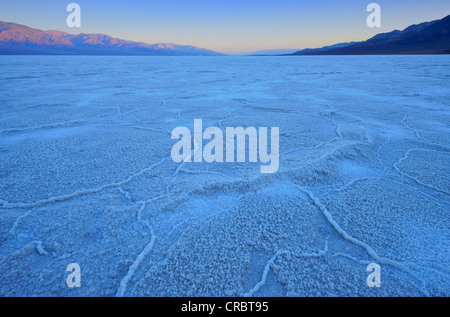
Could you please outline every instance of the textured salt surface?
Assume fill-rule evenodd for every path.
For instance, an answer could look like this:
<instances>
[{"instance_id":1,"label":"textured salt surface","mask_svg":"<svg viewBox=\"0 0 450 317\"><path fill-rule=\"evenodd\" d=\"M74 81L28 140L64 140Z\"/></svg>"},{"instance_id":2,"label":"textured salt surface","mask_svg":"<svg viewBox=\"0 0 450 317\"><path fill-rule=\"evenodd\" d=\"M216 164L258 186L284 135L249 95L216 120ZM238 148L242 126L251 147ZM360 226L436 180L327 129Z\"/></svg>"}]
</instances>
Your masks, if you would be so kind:
<instances>
[{"instance_id":1,"label":"textured salt surface","mask_svg":"<svg viewBox=\"0 0 450 317\"><path fill-rule=\"evenodd\" d=\"M450 161L449 56L300 57L296 58L269 57L173 58L143 57L5 57L0 58L0 131L0 295L93 296L331 296L450 296L450 268L449 171ZM203 118L203 127L280 127L280 170L274 174L261 174L257 163L172 163L170 130L180 125L193 129L194 118ZM73 289L66 287L67 265L73 262L81 264L82 287ZM374 261L382 267L382 287L368 289L366 266Z\"/></svg>"}]
</instances>

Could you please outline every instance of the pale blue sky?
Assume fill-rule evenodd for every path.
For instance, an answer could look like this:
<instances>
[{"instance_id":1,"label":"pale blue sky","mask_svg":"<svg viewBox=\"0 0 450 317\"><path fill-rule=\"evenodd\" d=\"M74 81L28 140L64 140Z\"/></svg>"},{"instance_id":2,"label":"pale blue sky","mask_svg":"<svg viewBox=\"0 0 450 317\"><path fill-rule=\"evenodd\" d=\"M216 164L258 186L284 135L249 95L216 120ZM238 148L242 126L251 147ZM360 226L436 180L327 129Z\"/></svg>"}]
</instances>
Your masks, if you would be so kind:
<instances>
[{"instance_id":1,"label":"pale blue sky","mask_svg":"<svg viewBox=\"0 0 450 317\"><path fill-rule=\"evenodd\" d=\"M378 33L404 28L409 25L441 18L450 14L450 0L384 0L380 1L350 0L317 0L313 1L291 0L166 0L162 1L146 0L125 1L103 0L0 0L0 21L14 22L45 30L60 30L72 33L102 33L125 39L150 43L168 42L182 44L190 44L232 54L245 53L265 49L273 49L318 47L339 42L366 39ZM82 11L82 28L69 29L65 23L68 14L65 10L70 1L80 3ZM370 2L380 3L382 11L382 28L368 28L365 23L367 15L366 8Z\"/></svg>"}]
</instances>

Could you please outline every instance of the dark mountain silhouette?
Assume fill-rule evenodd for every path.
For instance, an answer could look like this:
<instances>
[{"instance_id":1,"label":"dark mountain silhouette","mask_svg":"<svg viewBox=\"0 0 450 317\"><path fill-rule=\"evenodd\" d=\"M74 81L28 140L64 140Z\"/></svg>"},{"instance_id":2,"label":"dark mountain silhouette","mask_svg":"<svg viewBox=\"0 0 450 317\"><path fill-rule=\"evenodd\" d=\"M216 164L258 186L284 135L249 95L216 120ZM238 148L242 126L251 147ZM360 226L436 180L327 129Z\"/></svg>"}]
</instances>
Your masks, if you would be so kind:
<instances>
[{"instance_id":1,"label":"dark mountain silhouette","mask_svg":"<svg viewBox=\"0 0 450 317\"><path fill-rule=\"evenodd\" d=\"M334 49L341 48L356 44L356 43L360 43L362 42L357 42L353 41L355 42L348 42L340 43L328 46L326 46L319 48L310 48L304 49L293 54L297 54L301 52L303 54L311 54L323 52Z\"/></svg>"},{"instance_id":2,"label":"dark mountain silhouette","mask_svg":"<svg viewBox=\"0 0 450 317\"><path fill-rule=\"evenodd\" d=\"M25 55L30 55L34 54L41 55L154 55L161 56L165 55L176 56L207 56L224 55L224 54L201 48L189 45L180 45L168 43L151 44L129 41L115 38L102 34L79 34L75 35L59 31L44 31L13 23L0 22L0 54Z\"/></svg>"},{"instance_id":3,"label":"dark mountain silhouette","mask_svg":"<svg viewBox=\"0 0 450 317\"><path fill-rule=\"evenodd\" d=\"M410 26L402 31L396 30L391 32L378 34L366 41L359 42L341 47L331 46L318 49L309 49L298 51L292 55L366 55L389 54L450 54L450 15L442 19Z\"/></svg>"}]
</instances>

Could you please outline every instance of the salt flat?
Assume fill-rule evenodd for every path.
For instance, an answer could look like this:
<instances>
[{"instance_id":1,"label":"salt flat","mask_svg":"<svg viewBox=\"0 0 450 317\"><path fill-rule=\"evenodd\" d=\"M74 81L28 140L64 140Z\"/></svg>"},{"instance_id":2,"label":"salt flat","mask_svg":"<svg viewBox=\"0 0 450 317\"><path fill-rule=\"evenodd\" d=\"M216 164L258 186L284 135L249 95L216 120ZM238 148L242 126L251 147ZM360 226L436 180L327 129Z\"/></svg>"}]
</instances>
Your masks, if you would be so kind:
<instances>
[{"instance_id":1,"label":"salt flat","mask_svg":"<svg viewBox=\"0 0 450 317\"><path fill-rule=\"evenodd\" d=\"M388 296L450 296L450 195L450 56L196 57L140 57L6 56L0 57L0 296ZM169 132L181 125L192 129L195 118L202 118L204 127L279 127L280 169L274 174L260 174L260 163L174 163L169 154L174 143ZM68 263L78 263L81 268L81 288L71 288L66 285ZM381 265L381 288L369 288L366 284L368 263Z\"/></svg>"}]
</instances>

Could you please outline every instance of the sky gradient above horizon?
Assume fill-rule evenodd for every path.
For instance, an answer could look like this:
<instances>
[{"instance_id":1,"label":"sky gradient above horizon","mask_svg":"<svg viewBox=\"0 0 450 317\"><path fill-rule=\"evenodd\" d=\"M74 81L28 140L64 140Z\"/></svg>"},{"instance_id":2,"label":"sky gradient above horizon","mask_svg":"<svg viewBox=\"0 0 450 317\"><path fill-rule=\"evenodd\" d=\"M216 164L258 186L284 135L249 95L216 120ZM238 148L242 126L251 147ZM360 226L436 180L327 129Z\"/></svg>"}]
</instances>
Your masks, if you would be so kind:
<instances>
[{"instance_id":1,"label":"sky gradient above horizon","mask_svg":"<svg viewBox=\"0 0 450 317\"><path fill-rule=\"evenodd\" d=\"M224 1L202 0L166 0L162 1L142 0L127 1L85 0L0 0L0 21L17 23L44 30L59 30L71 33L101 33L124 39L152 43L166 43L189 44L230 54L243 54L265 49L300 49L310 47L317 47L343 42L364 40L376 34L404 28L410 25L442 18L450 14L450 1L446 0L339 0L319 0L315 1L291 0L230 0ZM65 9L70 2L75 2L81 5L81 28L68 28L65 20L69 14ZM366 8L371 1L381 5L381 28L369 28L366 24L367 15Z\"/></svg>"}]
</instances>

